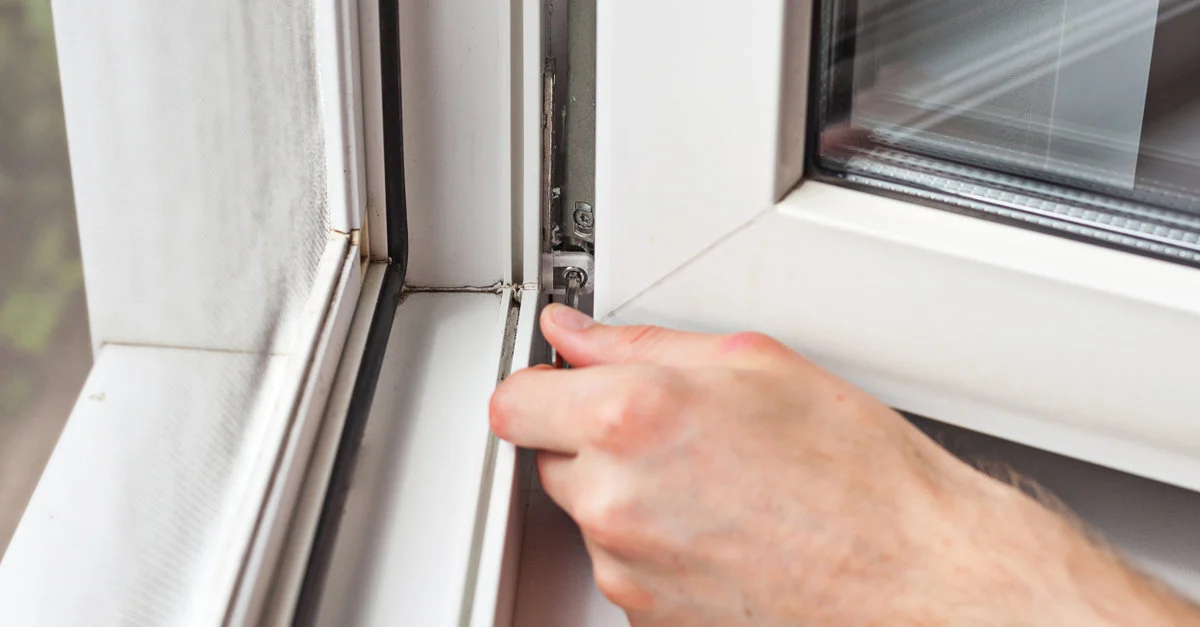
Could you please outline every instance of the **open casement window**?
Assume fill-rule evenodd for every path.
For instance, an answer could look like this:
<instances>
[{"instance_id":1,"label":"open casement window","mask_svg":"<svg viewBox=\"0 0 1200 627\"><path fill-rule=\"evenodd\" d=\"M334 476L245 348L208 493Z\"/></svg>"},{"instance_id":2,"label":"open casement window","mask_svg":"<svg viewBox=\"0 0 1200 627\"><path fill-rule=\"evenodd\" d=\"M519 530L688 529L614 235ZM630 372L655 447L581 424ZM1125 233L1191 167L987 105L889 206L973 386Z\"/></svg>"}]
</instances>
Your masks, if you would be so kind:
<instances>
[{"instance_id":1,"label":"open casement window","mask_svg":"<svg viewBox=\"0 0 1200 627\"><path fill-rule=\"evenodd\" d=\"M571 267L584 277L582 303L601 319L721 332L749 329L768 332L901 410L933 419L922 427L972 442L961 454L989 453L1044 482L1145 566L1189 594L1200 597L1200 555L1186 521L1200 513L1200 398L1190 346L1200 345L1200 290L1188 173L1196 161L1187 133L1190 2L1059 0L971 4L918 0L812 0L621 2L319 0L260 7L190 0L167 7L58 2L54 12L97 363L0 567L0 610L5 624L372 625L604 625L624 620L595 590L578 533L528 476L528 459L487 432L487 398L507 373L550 358L535 329L536 312L550 299L564 300Z\"/></svg>"},{"instance_id":2,"label":"open casement window","mask_svg":"<svg viewBox=\"0 0 1200 627\"><path fill-rule=\"evenodd\" d=\"M1200 392L1195 355L1200 343L1200 271L1197 267L1200 203L1196 177L1200 103L1196 86L1196 3L1138 0L961 2L930 0L782 0L741 4L710 2L623 3L598 0L596 167L596 315L613 323L654 323L705 331L757 330L773 335L896 408L1076 460L1077 470L1043 479L1077 496L1089 480L1112 489L1071 502L1122 541L1140 513L1151 516L1154 531L1126 544L1133 557L1194 596L1200 596L1200 553L1188 528L1200 488ZM1132 489L1100 466L1179 487L1164 505L1158 482Z\"/></svg>"},{"instance_id":3,"label":"open casement window","mask_svg":"<svg viewBox=\"0 0 1200 627\"><path fill-rule=\"evenodd\" d=\"M1155 2L756 2L753 8L672 9L663 12L601 2L597 140L598 315L615 321L654 321L715 330L748 326L779 338L900 409L1184 487L1200 490L1200 387L1190 346L1200 346L1200 272L1193 268L1200 204L1181 185L1154 187L1151 157L1165 153L1152 133L1149 147L1137 151L1153 58L1198 54L1169 40L1157 50L1176 19L1165 2L1157 35ZM800 180L807 141L815 165L809 180ZM1173 95L1190 114L1200 103ZM1149 203L1174 189L1170 206ZM668 11L678 26L662 32ZM1123 57L1124 65L1107 64L1110 53ZM1073 29L1082 24L1099 31L1085 35Z\"/></svg>"}]
</instances>

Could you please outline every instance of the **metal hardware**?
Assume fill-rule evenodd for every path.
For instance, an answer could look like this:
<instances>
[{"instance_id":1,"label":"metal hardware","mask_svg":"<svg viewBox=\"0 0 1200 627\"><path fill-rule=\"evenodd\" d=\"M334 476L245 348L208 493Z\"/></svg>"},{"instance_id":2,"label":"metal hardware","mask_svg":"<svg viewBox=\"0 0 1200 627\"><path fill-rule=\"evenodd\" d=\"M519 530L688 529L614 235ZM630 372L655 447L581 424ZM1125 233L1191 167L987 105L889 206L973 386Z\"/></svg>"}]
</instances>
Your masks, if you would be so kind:
<instances>
[{"instance_id":1,"label":"metal hardware","mask_svg":"<svg viewBox=\"0 0 1200 627\"><path fill-rule=\"evenodd\" d=\"M565 304L578 310L580 289L587 281L587 275L582 269L575 267L568 267L564 269L563 274L567 281L567 286L565 292Z\"/></svg>"},{"instance_id":2,"label":"metal hardware","mask_svg":"<svg viewBox=\"0 0 1200 627\"><path fill-rule=\"evenodd\" d=\"M569 266L562 269L562 275L566 282L564 298L564 304L575 309L579 309L579 299L580 291L584 286L588 284L588 275L583 269L573 266ZM555 368L570 368L570 366L562 357L560 353L555 350L553 360Z\"/></svg>"},{"instance_id":3,"label":"metal hardware","mask_svg":"<svg viewBox=\"0 0 1200 627\"><path fill-rule=\"evenodd\" d=\"M596 0L573 1L556 3L566 10L566 15L558 13L559 19L547 20L546 58L543 67L541 208L543 214L540 283L543 292L551 301L575 308L587 307L595 287L594 237L595 225L595 28ZM571 367L551 349L552 360L556 367ZM564 59L558 67L553 57Z\"/></svg>"},{"instance_id":4,"label":"metal hardware","mask_svg":"<svg viewBox=\"0 0 1200 627\"><path fill-rule=\"evenodd\" d=\"M565 26L559 31L551 30L551 39L558 35L564 42L552 42L551 47L560 58L565 54L564 70L559 77L565 92L558 104L563 123L559 138L558 183L563 189L561 217L567 248L594 252L595 212L605 210L596 204L596 104L597 0L570 0L566 2L555 2L555 8L565 7Z\"/></svg>"},{"instance_id":5,"label":"metal hardware","mask_svg":"<svg viewBox=\"0 0 1200 627\"><path fill-rule=\"evenodd\" d=\"M549 252L559 236L556 232L555 207L561 191L554 186L555 174L555 154L557 146L554 121L554 95L556 76L556 66L554 58L543 59L542 105L542 146L541 180L542 242L542 253Z\"/></svg>"},{"instance_id":6,"label":"metal hardware","mask_svg":"<svg viewBox=\"0 0 1200 627\"><path fill-rule=\"evenodd\" d=\"M546 260L543 270L543 289L548 293L555 296L565 296L571 280L565 272L569 269L576 269L582 276L578 291L580 295L589 294L594 291L594 258L590 253L574 251L553 251Z\"/></svg>"},{"instance_id":7,"label":"metal hardware","mask_svg":"<svg viewBox=\"0 0 1200 627\"><path fill-rule=\"evenodd\" d=\"M575 209L572 216L573 229L575 237L589 243L593 241L594 235L594 215L593 206L587 202L577 201L575 204Z\"/></svg>"}]
</instances>

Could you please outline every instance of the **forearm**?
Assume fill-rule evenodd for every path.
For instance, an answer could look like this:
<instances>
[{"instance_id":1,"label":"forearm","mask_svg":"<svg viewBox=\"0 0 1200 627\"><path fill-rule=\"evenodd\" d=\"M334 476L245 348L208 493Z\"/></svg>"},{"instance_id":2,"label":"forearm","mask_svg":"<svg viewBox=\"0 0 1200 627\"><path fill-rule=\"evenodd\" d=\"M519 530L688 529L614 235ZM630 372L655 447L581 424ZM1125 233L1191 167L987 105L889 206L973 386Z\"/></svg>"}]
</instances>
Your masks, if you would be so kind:
<instances>
[{"instance_id":1,"label":"forearm","mask_svg":"<svg viewBox=\"0 0 1200 627\"><path fill-rule=\"evenodd\" d=\"M973 540L962 547L956 559L958 567L971 574L958 581L975 589L959 591L970 604L993 614L972 616L976 624L1065 625L1200 625L1200 611L1168 588L1137 572L1105 545L1089 538L1080 526L1012 488L988 479L980 487L982 499L969 507L977 509L967 517L975 521Z\"/></svg>"},{"instance_id":2,"label":"forearm","mask_svg":"<svg viewBox=\"0 0 1200 627\"><path fill-rule=\"evenodd\" d=\"M1048 554L1029 556L1041 563L1062 555L1061 591L1043 590L1035 606L1053 607L1058 594L1074 602L1063 604L1060 624L1125 625L1200 625L1200 616L1194 607L1165 586L1138 572L1110 548L1088 538L1078 527L1028 499L1024 499L1029 518L1039 517L1045 520L1043 529Z\"/></svg>"}]
</instances>

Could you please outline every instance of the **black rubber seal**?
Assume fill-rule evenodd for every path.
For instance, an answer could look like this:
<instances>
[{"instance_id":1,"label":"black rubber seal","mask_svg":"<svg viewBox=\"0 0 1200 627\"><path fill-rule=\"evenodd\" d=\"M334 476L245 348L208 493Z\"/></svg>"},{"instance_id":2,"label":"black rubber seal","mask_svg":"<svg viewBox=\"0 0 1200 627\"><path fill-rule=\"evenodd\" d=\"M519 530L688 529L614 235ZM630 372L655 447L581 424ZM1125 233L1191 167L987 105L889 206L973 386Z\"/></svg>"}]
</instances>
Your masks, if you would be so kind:
<instances>
[{"instance_id":1,"label":"black rubber seal","mask_svg":"<svg viewBox=\"0 0 1200 627\"><path fill-rule=\"evenodd\" d=\"M334 552L339 529L395 317L401 299L406 273L409 247L406 202L400 69L398 0L380 0L379 8L382 102L387 225L387 237L390 257L374 312L331 474L292 623L298 627L315 625Z\"/></svg>"},{"instance_id":2,"label":"black rubber seal","mask_svg":"<svg viewBox=\"0 0 1200 627\"><path fill-rule=\"evenodd\" d=\"M404 157L399 18L398 0L380 0L379 6L382 103L387 223L389 249L392 264L399 266L401 277L406 273L409 245Z\"/></svg>"}]
</instances>

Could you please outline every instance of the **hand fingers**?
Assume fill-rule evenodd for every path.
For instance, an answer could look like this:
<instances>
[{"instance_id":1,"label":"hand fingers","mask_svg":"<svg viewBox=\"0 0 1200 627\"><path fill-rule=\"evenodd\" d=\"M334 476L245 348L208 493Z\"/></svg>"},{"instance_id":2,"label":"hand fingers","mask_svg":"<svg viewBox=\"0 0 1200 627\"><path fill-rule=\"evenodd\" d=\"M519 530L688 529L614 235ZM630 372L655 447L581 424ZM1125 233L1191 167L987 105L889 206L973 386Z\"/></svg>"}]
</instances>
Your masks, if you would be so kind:
<instances>
[{"instance_id":1,"label":"hand fingers","mask_svg":"<svg viewBox=\"0 0 1200 627\"><path fill-rule=\"evenodd\" d=\"M538 478L546 494L569 515L573 515L573 496L579 489L577 473L578 467L578 457L544 450L538 452L536 458ZM623 607L629 598L631 578L623 561L600 546L585 534L582 538L591 560L596 581L601 590L615 603Z\"/></svg>"},{"instance_id":2,"label":"hand fingers","mask_svg":"<svg viewBox=\"0 0 1200 627\"><path fill-rule=\"evenodd\" d=\"M498 386L491 399L489 411L492 431L499 437L520 447L574 454L591 441L596 440L596 434L604 429L603 420L607 414L616 411L646 395L647 381L654 381L644 367L598 367L573 370L538 368L522 370L510 376Z\"/></svg>"},{"instance_id":3,"label":"hand fingers","mask_svg":"<svg viewBox=\"0 0 1200 627\"><path fill-rule=\"evenodd\" d=\"M723 336L670 330L651 326L613 326L600 324L575 309L555 304L547 307L541 317L541 329L544 336L572 366L579 368L602 364L623 364L636 363L677 366L681 367L705 365L728 354L725 345L732 336Z\"/></svg>"},{"instance_id":4,"label":"hand fingers","mask_svg":"<svg viewBox=\"0 0 1200 627\"><path fill-rule=\"evenodd\" d=\"M576 453L583 443L583 433L578 423L571 423L568 405L570 399L565 390L574 377L591 374L580 371L559 370L548 368L529 368L512 374L498 385L491 398L489 406L489 416L492 431L499 437L520 447L551 450L569 454ZM572 389L579 386L571 384Z\"/></svg>"},{"instance_id":5,"label":"hand fingers","mask_svg":"<svg viewBox=\"0 0 1200 627\"><path fill-rule=\"evenodd\" d=\"M545 450L537 451L536 458L538 477L544 491L560 508L569 513L572 506L568 499L573 492L573 487L575 483L573 475L575 456Z\"/></svg>"},{"instance_id":6,"label":"hand fingers","mask_svg":"<svg viewBox=\"0 0 1200 627\"><path fill-rule=\"evenodd\" d=\"M511 376L497 387L490 402L491 429L497 436L518 446L574 454L587 447L594 447L612 454L627 455L652 446L680 425L681 409L694 395L685 377L676 369L640 365L598 366L571 370L535 369L521 371Z\"/></svg>"},{"instance_id":7,"label":"hand fingers","mask_svg":"<svg viewBox=\"0 0 1200 627\"><path fill-rule=\"evenodd\" d=\"M592 563L594 579L599 590L613 603L627 612L631 621L636 621L636 617L649 614L655 610L656 601L650 587L643 582L633 567L585 537L585 544Z\"/></svg>"},{"instance_id":8,"label":"hand fingers","mask_svg":"<svg viewBox=\"0 0 1200 627\"><path fill-rule=\"evenodd\" d=\"M644 578L638 575L638 569L630 561L607 549L585 533L583 540L591 561L596 585L608 599L629 613L630 620L649 618L656 605L654 595ZM575 505L571 501L579 497L580 467L578 457L540 450L537 455L538 475L544 490L569 515ZM647 622L635 624L652 624Z\"/></svg>"}]
</instances>

